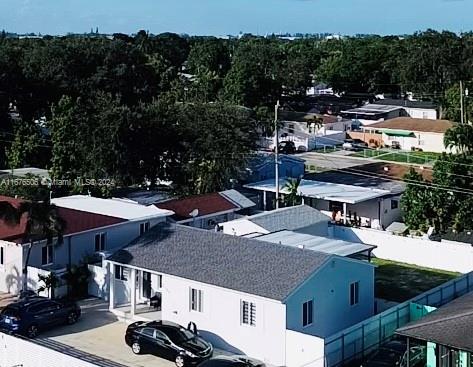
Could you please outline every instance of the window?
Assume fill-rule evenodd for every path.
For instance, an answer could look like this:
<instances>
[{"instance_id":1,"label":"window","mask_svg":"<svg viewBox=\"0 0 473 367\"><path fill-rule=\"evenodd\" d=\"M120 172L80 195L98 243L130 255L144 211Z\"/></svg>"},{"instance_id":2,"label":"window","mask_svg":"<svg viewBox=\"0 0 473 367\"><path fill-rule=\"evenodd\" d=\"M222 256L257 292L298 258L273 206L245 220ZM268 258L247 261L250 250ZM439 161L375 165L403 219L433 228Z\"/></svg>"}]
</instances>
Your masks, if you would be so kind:
<instances>
[{"instance_id":1,"label":"window","mask_svg":"<svg viewBox=\"0 0 473 367\"><path fill-rule=\"evenodd\" d=\"M398 200L391 200L391 210L397 209L399 207L399 203Z\"/></svg>"},{"instance_id":2,"label":"window","mask_svg":"<svg viewBox=\"0 0 473 367\"><path fill-rule=\"evenodd\" d=\"M289 124L288 129L289 134L294 134L295 130L295 125L293 124Z\"/></svg>"},{"instance_id":3,"label":"window","mask_svg":"<svg viewBox=\"0 0 473 367\"><path fill-rule=\"evenodd\" d=\"M359 281L355 282L350 284L350 306L353 306L359 303Z\"/></svg>"},{"instance_id":4,"label":"window","mask_svg":"<svg viewBox=\"0 0 473 367\"><path fill-rule=\"evenodd\" d=\"M106 238L106 233L99 233L95 235L95 250L96 252L103 251L105 250Z\"/></svg>"},{"instance_id":5,"label":"window","mask_svg":"<svg viewBox=\"0 0 473 367\"><path fill-rule=\"evenodd\" d=\"M0 266L3 266L4 264L4 247L0 247Z\"/></svg>"},{"instance_id":6,"label":"window","mask_svg":"<svg viewBox=\"0 0 473 367\"><path fill-rule=\"evenodd\" d=\"M203 312L203 293L201 290L193 289L195 288L190 288L190 293L189 297L190 303L190 310L199 312Z\"/></svg>"},{"instance_id":7,"label":"window","mask_svg":"<svg viewBox=\"0 0 473 367\"><path fill-rule=\"evenodd\" d=\"M310 326L313 322L313 300L310 300L304 303L303 302L302 313L303 314L302 321L303 327Z\"/></svg>"},{"instance_id":8,"label":"window","mask_svg":"<svg viewBox=\"0 0 473 367\"><path fill-rule=\"evenodd\" d=\"M129 269L119 265L115 265L115 279L126 281L128 280L128 277Z\"/></svg>"},{"instance_id":9,"label":"window","mask_svg":"<svg viewBox=\"0 0 473 367\"><path fill-rule=\"evenodd\" d=\"M140 223L140 235L142 235L150 229L150 222L143 222L145 223Z\"/></svg>"},{"instance_id":10,"label":"window","mask_svg":"<svg viewBox=\"0 0 473 367\"><path fill-rule=\"evenodd\" d=\"M51 244L47 244L42 247L42 265L48 265L53 263L53 245Z\"/></svg>"},{"instance_id":11,"label":"window","mask_svg":"<svg viewBox=\"0 0 473 367\"><path fill-rule=\"evenodd\" d=\"M155 337L155 329L147 327L146 327L142 329L141 328L140 333L148 337L153 338Z\"/></svg>"},{"instance_id":12,"label":"window","mask_svg":"<svg viewBox=\"0 0 473 367\"><path fill-rule=\"evenodd\" d=\"M241 301L241 323L246 325L255 326L256 326L256 304L252 302L245 301Z\"/></svg>"}]
</instances>

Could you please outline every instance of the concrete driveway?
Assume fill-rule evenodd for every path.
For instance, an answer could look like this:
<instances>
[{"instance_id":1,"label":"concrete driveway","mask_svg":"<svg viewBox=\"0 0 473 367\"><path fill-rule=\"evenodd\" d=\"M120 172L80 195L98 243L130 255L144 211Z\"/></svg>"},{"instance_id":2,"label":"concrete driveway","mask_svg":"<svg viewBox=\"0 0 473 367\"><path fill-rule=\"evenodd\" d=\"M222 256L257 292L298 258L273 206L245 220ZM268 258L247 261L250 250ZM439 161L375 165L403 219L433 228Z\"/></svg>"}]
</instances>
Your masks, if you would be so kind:
<instances>
[{"instance_id":1,"label":"concrete driveway","mask_svg":"<svg viewBox=\"0 0 473 367\"><path fill-rule=\"evenodd\" d=\"M38 338L46 344L50 343L54 345L65 345L73 349L75 352L80 351L92 355L114 362L113 366L148 367L174 367L175 363L152 355L134 355L129 347L125 344L124 337L127 325L126 323L118 321L116 317L108 311L108 304L100 300L88 300L81 303L82 313L81 319L74 325L60 327L40 334Z\"/></svg>"}]
</instances>

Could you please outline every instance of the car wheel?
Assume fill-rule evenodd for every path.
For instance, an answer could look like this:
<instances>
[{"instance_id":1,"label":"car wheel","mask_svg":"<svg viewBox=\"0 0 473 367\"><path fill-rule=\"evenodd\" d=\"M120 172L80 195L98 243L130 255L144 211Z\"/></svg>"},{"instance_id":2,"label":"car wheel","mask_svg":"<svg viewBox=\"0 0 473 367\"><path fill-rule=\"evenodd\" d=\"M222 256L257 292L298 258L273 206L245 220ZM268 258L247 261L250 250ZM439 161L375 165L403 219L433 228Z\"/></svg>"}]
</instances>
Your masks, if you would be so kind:
<instances>
[{"instance_id":1,"label":"car wheel","mask_svg":"<svg viewBox=\"0 0 473 367\"><path fill-rule=\"evenodd\" d=\"M141 347L139 343L138 342L134 342L131 347L134 354L140 354L141 352Z\"/></svg>"},{"instance_id":2,"label":"car wheel","mask_svg":"<svg viewBox=\"0 0 473 367\"><path fill-rule=\"evenodd\" d=\"M175 363L177 367L184 367L185 363L184 356L182 355L178 355L175 360Z\"/></svg>"},{"instance_id":3,"label":"car wheel","mask_svg":"<svg viewBox=\"0 0 473 367\"><path fill-rule=\"evenodd\" d=\"M78 319L78 317L76 313L75 312L71 312L71 314L70 312L67 318L67 324L71 325L76 323Z\"/></svg>"},{"instance_id":4,"label":"car wheel","mask_svg":"<svg viewBox=\"0 0 473 367\"><path fill-rule=\"evenodd\" d=\"M39 331L37 325L32 324L34 325L31 325L27 328L26 333L27 337L32 339L36 337L38 335Z\"/></svg>"}]
</instances>

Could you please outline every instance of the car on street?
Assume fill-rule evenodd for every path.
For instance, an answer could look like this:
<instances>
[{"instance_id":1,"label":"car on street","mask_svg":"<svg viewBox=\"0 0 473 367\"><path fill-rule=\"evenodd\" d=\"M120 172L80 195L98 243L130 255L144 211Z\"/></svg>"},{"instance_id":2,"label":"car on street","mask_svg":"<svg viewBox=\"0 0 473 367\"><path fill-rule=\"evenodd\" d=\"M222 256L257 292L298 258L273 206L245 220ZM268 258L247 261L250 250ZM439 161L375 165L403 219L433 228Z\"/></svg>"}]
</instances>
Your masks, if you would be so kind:
<instances>
[{"instance_id":1,"label":"car on street","mask_svg":"<svg viewBox=\"0 0 473 367\"><path fill-rule=\"evenodd\" d=\"M33 297L27 297L6 306L0 314L0 329L13 333L23 335L32 338L36 337L42 330L49 329L55 326L66 324L73 324L77 322L81 315L81 309L75 302L64 300L53 300L43 297L35 296Z\"/></svg>"},{"instance_id":2,"label":"car on street","mask_svg":"<svg viewBox=\"0 0 473 367\"><path fill-rule=\"evenodd\" d=\"M342 149L347 150L355 151L360 150L367 148L368 148L368 144L362 140L358 139L346 139L342 145Z\"/></svg>"},{"instance_id":3,"label":"car on street","mask_svg":"<svg viewBox=\"0 0 473 367\"><path fill-rule=\"evenodd\" d=\"M170 360L174 361L177 367L194 366L211 357L213 353L213 346L198 335L197 328L190 325L187 329L176 323L165 321L158 321L146 322L138 321L128 326L125 336L125 341L127 345L131 347L133 353L137 354L148 353Z\"/></svg>"},{"instance_id":4,"label":"car on street","mask_svg":"<svg viewBox=\"0 0 473 367\"><path fill-rule=\"evenodd\" d=\"M292 141L283 141L278 144L278 153L283 154L295 154L297 150L294 142Z\"/></svg>"},{"instance_id":5,"label":"car on street","mask_svg":"<svg viewBox=\"0 0 473 367\"><path fill-rule=\"evenodd\" d=\"M264 363L258 360L249 357L244 355L233 355L229 356L219 355L221 356L216 356L205 361L198 366L201 367L265 367Z\"/></svg>"}]
</instances>

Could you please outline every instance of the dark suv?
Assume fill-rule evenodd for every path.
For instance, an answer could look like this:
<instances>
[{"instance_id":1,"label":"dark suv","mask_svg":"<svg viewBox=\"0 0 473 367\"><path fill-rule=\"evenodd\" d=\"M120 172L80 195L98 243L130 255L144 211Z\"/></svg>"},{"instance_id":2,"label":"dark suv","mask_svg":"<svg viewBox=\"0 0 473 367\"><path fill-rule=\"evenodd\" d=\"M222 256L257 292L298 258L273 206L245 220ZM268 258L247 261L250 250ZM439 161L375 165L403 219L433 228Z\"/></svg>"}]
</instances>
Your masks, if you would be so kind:
<instances>
[{"instance_id":1,"label":"dark suv","mask_svg":"<svg viewBox=\"0 0 473 367\"><path fill-rule=\"evenodd\" d=\"M62 300L51 300L47 298L37 296L25 298L17 302L11 304L4 308L0 315L0 328L11 332L24 335L30 338L36 337L41 330L48 329L53 326L64 324L75 324L81 314L81 309L76 303Z\"/></svg>"},{"instance_id":2,"label":"dark suv","mask_svg":"<svg viewBox=\"0 0 473 367\"><path fill-rule=\"evenodd\" d=\"M150 353L166 359L175 361L176 365L180 367L192 365L192 367L211 357L213 353L213 349L212 345L197 335L197 330L194 323L194 328L189 327L187 328L171 322L163 321L143 322L139 321L128 326L125 337L125 341L131 348L134 354Z\"/></svg>"}]
</instances>

